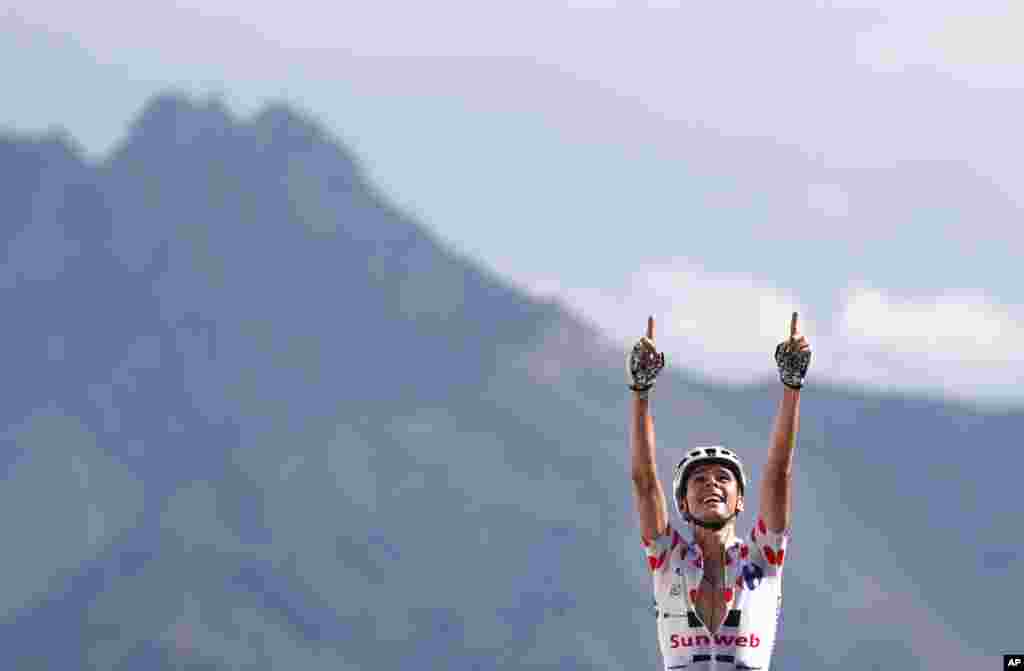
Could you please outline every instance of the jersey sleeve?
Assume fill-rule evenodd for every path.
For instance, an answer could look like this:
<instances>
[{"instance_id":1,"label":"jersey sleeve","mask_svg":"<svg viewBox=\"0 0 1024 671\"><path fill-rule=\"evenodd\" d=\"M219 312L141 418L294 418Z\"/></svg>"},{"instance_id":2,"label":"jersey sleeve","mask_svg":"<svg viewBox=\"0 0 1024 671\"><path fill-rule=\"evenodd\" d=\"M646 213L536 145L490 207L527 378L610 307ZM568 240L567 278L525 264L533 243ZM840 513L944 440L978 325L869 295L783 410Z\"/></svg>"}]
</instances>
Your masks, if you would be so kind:
<instances>
[{"instance_id":1,"label":"jersey sleeve","mask_svg":"<svg viewBox=\"0 0 1024 671\"><path fill-rule=\"evenodd\" d=\"M752 560L763 570L765 575L776 575L781 573L790 536L790 529L779 532L773 532L768 529L762 517L759 516L750 534L751 543L753 547Z\"/></svg>"},{"instance_id":2,"label":"jersey sleeve","mask_svg":"<svg viewBox=\"0 0 1024 671\"><path fill-rule=\"evenodd\" d=\"M642 538L641 539L650 570L655 573L665 570L669 564L668 558L683 540L680 536L668 523L666 533L650 541Z\"/></svg>"}]
</instances>

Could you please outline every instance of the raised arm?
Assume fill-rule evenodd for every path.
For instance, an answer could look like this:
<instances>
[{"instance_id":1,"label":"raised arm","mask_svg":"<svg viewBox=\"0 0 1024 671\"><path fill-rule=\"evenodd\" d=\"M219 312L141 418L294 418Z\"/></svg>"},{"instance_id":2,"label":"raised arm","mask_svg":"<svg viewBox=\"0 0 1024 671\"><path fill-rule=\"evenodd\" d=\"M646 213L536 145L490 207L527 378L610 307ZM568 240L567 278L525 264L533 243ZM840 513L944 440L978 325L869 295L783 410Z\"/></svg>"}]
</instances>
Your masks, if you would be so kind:
<instances>
[{"instance_id":1,"label":"raised arm","mask_svg":"<svg viewBox=\"0 0 1024 671\"><path fill-rule=\"evenodd\" d=\"M666 533L668 517L664 492L657 476L655 452L655 437L653 419L650 413L649 391L653 385L653 378L664 364L664 356L658 354L654 345L654 318L649 316L646 339L642 339L631 355L630 372L633 379L631 408L632 416L631 429L632 459L631 464L633 491L639 515L642 536L645 541L650 541ZM649 374L650 382L646 381Z\"/></svg>"},{"instance_id":2,"label":"raised arm","mask_svg":"<svg viewBox=\"0 0 1024 671\"><path fill-rule=\"evenodd\" d=\"M761 515L768 529L774 532L781 532L788 529L790 524L793 455L799 426L799 415L800 391L810 357L810 346L804 337L798 334L798 316L795 311L792 316L789 339L776 349L776 360L780 369L780 376L784 385L783 394L775 419L767 461L762 475L761 492Z\"/></svg>"}]
</instances>

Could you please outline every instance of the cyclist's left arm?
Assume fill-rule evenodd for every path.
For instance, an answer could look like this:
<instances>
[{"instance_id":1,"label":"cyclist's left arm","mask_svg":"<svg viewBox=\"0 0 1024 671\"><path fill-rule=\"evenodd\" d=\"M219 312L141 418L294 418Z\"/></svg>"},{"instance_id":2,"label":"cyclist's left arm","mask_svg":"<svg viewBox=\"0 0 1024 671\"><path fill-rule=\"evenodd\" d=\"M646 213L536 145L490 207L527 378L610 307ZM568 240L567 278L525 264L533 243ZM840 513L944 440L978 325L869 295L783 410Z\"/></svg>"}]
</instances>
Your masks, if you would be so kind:
<instances>
[{"instance_id":1,"label":"cyclist's left arm","mask_svg":"<svg viewBox=\"0 0 1024 671\"><path fill-rule=\"evenodd\" d=\"M760 521L764 523L769 533L783 533L789 531L791 510L791 492L793 455L799 424L799 408L800 392L811 356L810 345L805 337L799 334L798 312L793 312L790 324L790 338L776 347L775 357L783 387L783 394L775 420L767 462L762 476Z\"/></svg>"},{"instance_id":2,"label":"cyclist's left arm","mask_svg":"<svg viewBox=\"0 0 1024 671\"><path fill-rule=\"evenodd\" d=\"M776 417L767 461L762 474L760 501L760 514L769 532L781 533L789 529L791 512L792 467L793 455L799 423L799 410L800 390L784 387L783 395Z\"/></svg>"}]
</instances>

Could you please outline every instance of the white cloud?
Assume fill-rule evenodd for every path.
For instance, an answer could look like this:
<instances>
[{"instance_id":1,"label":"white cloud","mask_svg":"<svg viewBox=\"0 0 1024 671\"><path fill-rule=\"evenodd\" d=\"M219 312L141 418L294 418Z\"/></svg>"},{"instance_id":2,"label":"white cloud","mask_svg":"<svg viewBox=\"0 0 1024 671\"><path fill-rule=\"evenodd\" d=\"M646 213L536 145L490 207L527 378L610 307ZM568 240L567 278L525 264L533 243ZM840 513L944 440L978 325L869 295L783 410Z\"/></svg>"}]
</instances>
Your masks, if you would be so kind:
<instances>
[{"instance_id":1,"label":"white cloud","mask_svg":"<svg viewBox=\"0 0 1024 671\"><path fill-rule=\"evenodd\" d=\"M849 196L840 184L809 184L807 188L807 201L808 209L825 217L833 218L841 218L849 215Z\"/></svg>"},{"instance_id":2,"label":"white cloud","mask_svg":"<svg viewBox=\"0 0 1024 671\"><path fill-rule=\"evenodd\" d=\"M999 88L1021 86L1024 82L1020 67L1024 62L1024 45L1019 38L1024 22L1024 8L1019 3L1002 0L981 0L971 3L888 3L879 9L887 18L858 37L857 51L859 60L880 71L898 72L912 66L927 65L935 67L975 86Z\"/></svg>"},{"instance_id":3,"label":"white cloud","mask_svg":"<svg viewBox=\"0 0 1024 671\"><path fill-rule=\"evenodd\" d=\"M1024 378L1024 355L1019 348L1024 336L1024 311L1017 307L1003 306L977 292L951 291L925 298L897 299L880 290L857 288L849 291L835 320L835 340L831 344L841 356L831 356L820 370L828 379L876 388L913 391L978 402L1017 405L1024 404L1020 380Z\"/></svg>"},{"instance_id":4,"label":"white cloud","mask_svg":"<svg viewBox=\"0 0 1024 671\"><path fill-rule=\"evenodd\" d=\"M984 296L967 294L946 294L919 301L894 301L878 290L854 290L848 294L842 316L843 329L850 341L887 346L905 353L919 353L965 361L991 362L1020 359L1020 343L1024 330L1018 320L1007 310L991 303Z\"/></svg>"}]
</instances>

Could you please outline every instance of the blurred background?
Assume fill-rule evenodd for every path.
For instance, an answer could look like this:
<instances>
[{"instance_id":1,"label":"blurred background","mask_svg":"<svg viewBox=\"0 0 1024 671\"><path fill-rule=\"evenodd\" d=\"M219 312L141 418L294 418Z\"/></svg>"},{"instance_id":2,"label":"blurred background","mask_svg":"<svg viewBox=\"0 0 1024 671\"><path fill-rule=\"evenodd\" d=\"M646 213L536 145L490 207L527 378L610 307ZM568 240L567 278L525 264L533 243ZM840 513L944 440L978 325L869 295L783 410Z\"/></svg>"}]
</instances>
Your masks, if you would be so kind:
<instances>
[{"instance_id":1,"label":"blurred background","mask_svg":"<svg viewBox=\"0 0 1024 671\"><path fill-rule=\"evenodd\" d=\"M795 309L815 352L802 405L791 551L774 669L993 669L1001 653L1019 652L1020 498L1024 420L1024 289L1019 279L1024 42L1024 7L1008 2L798 2L777 6L698 6L681 2L339 3L144 2L14 1L1 10L0 223L6 250L0 269L6 344L3 358L0 626L5 669L630 669L659 667L651 593L630 491L625 353L653 314L669 365L653 395L662 478L693 444L722 443L740 452L758 477L781 392L771 355Z\"/></svg>"}]
</instances>

